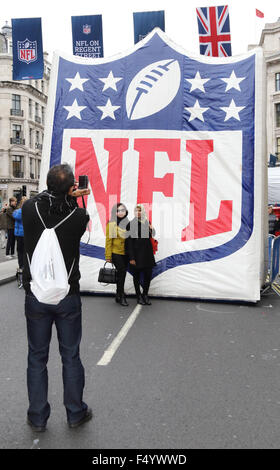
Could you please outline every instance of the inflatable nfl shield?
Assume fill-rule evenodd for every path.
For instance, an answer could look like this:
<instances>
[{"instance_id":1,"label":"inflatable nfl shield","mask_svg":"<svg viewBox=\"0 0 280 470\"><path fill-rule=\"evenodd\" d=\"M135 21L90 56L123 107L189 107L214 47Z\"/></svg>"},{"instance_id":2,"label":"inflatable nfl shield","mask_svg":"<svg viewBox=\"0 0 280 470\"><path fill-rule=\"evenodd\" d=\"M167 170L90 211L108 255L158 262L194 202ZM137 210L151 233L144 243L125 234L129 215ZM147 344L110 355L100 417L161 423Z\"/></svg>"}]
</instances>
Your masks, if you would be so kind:
<instances>
[{"instance_id":1,"label":"inflatable nfl shield","mask_svg":"<svg viewBox=\"0 0 280 470\"><path fill-rule=\"evenodd\" d=\"M105 231L114 203L121 202L128 207L130 221L134 216L134 208L137 203L144 203L149 218L156 231L158 246L150 291L151 295L174 297L256 301L260 298L260 289L263 282L263 248L266 230L264 223L265 194L263 104L263 58L261 49L256 49L241 56L222 58L212 58L186 53L170 41L159 29L155 30L129 52L109 59L91 59L54 54L49 95L46 131L44 143L40 189L44 189L48 169L55 164L67 162L73 167L76 177L88 174L91 193L85 200L91 221L81 243L81 290L92 292L114 292L115 285L102 286L98 282L98 273L105 261ZM132 278L128 272L125 287L126 293L134 293Z\"/></svg>"}]
</instances>

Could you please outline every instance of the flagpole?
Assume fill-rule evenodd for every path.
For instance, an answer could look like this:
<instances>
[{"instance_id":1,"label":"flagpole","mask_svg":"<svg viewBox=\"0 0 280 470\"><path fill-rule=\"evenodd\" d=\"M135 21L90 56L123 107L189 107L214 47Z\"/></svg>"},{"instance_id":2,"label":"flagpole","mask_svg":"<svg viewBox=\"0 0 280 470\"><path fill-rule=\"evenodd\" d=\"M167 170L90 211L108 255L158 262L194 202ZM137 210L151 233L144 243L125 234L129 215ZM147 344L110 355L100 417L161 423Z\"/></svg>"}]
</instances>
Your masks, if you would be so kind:
<instances>
[{"instance_id":1,"label":"flagpole","mask_svg":"<svg viewBox=\"0 0 280 470\"><path fill-rule=\"evenodd\" d=\"M255 8L255 21L254 25L255 35L255 44L258 45L260 40L260 36L259 31L260 31L259 27L261 26L261 30L263 29L264 19L264 13L259 10Z\"/></svg>"},{"instance_id":2,"label":"flagpole","mask_svg":"<svg viewBox=\"0 0 280 470\"><path fill-rule=\"evenodd\" d=\"M255 15L254 24L254 44L257 45L257 19Z\"/></svg>"}]
</instances>

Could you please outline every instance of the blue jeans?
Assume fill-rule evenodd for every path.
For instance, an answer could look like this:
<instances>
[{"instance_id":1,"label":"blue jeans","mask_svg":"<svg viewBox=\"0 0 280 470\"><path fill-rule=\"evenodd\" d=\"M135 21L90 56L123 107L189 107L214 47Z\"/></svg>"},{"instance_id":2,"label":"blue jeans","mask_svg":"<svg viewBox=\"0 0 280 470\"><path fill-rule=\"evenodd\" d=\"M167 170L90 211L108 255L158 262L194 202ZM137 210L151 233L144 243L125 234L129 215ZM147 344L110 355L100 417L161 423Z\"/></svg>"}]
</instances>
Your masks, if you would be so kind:
<instances>
[{"instance_id":1,"label":"blue jeans","mask_svg":"<svg viewBox=\"0 0 280 470\"><path fill-rule=\"evenodd\" d=\"M82 400L84 385L84 369L80 359L79 349L81 337L81 300L78 294L66 296L58 305L52 305L41 303L31 294L27 294L25 300L25 313L27 322L28 350L27 382L29 402L28 417L35 426L45 426L50 414L50 405L48 401L48 375L47 366L53 323L55 323L63 369L64 403L66 410L68 422L72 423L81 420L87 411L87 406Z\"/></svg>"}]
</instances>

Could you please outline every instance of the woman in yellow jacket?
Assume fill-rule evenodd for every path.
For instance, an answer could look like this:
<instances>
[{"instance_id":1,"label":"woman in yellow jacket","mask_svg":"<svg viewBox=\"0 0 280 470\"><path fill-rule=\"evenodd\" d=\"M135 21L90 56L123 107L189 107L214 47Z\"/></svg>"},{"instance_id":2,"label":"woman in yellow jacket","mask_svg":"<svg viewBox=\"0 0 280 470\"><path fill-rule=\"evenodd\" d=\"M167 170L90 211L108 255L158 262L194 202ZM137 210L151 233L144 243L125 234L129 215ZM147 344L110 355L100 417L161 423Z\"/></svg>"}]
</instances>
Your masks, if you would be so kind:
<instances>
[{"instance_id":1,"label":"woman in yellow jacket","mask_svg":"<svg viewBox=\"0 0 280 470\"><path fill-rule=\"evenodd\" d=\"M124 286L128 262L128 258L125 252L126 227L128 223L128 219L127 218L128 212L124 204L118 203L113 206L111 213L111 218L106 227L105 259L109 262L112 262L115 266L117 270L117 281L116 302L123 306L128 306L124 291Z\"/></svg>"}]
</instances>

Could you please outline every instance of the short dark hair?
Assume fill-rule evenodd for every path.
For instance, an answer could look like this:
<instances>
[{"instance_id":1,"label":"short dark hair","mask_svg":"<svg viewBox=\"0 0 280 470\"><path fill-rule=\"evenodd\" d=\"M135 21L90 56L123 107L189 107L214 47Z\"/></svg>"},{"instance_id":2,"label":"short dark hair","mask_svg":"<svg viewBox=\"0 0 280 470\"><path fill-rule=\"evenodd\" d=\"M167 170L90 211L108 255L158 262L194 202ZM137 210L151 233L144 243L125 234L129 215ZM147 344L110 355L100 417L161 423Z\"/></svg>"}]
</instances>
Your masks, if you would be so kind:
<instances>
[{"instance_id":1,"label":"short dark hair","mask_svg":"<svg viewBox=\"0 0 280 470\"><path fill-rule=\"evenodd\" d=\"M61 164L59 165L54 165L49 171L47 175L47 184L48 190L54 193L59 194L67 194L70 188L74 185L75 181L74 175L71 167L67 164Z\"/></svg>"}]
</instances>

